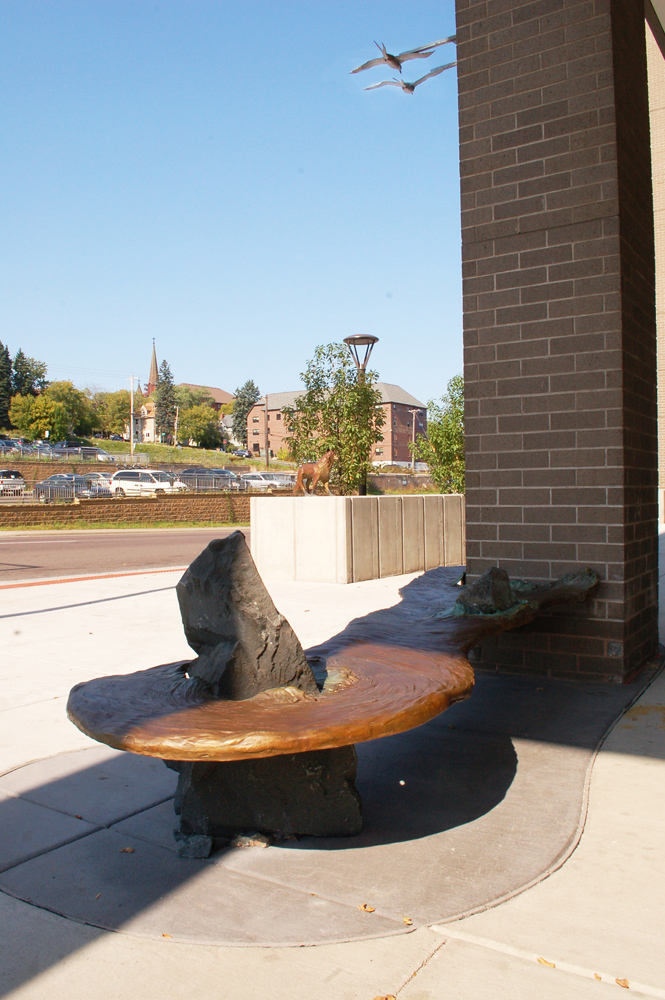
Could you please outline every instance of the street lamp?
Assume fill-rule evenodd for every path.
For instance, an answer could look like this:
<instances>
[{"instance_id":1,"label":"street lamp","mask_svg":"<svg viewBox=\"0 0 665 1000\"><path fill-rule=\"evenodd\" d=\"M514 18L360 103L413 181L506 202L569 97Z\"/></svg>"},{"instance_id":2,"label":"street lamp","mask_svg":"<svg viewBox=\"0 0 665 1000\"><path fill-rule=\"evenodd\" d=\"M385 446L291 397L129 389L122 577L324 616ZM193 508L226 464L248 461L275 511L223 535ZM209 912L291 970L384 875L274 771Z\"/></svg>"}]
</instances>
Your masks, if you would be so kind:
<instances>
[{"instance_id":1,"label":"street lamp","mask_svg":"<svg viewBox=\"0 0 665 1000\"><path fill-rule=\"evenodd\" d=\"M366 367L374 345L380 339L376 336L359 334L349 336L344 338L344 342L347 346L353 359L359 374L359 382L364 382ZM366 496L367 492L366 478L364 473L362 479L359 483L358 492L360 496Z\"/></svg>"}]
</instances>

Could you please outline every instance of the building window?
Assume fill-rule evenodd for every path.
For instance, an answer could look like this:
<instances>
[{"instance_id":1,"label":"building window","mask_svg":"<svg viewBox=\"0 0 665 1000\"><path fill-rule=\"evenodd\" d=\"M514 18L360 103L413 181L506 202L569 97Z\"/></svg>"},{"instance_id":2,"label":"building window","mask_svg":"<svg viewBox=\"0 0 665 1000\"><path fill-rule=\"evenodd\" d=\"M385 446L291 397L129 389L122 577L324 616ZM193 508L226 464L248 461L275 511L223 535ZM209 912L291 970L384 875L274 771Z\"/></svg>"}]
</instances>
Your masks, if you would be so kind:
<instances>
[{"instance_id":1,"label":"building window","mask_svg":"<svg viewBox=\"0 0 665 1000\"><path fill-rule=\"evenodd\" d=\"M259 421L259 417L257 416L255 416L252 418L254 423L258 423Z\"/></svg>"},{"instance_id":2,"label":"building window","mask_svg":"<svg viewBox=\"0 0 665 1000\"><path fill-rule=\"evenodd\" d=\"M258 436L260 432L259 431L258 429L254 429L252 433L253 433L254 436Z\"/></svg>"},{"instance_id":3,"label":"building window","mask_svg":"<svg viewBox=\"0 0 665 1000\"><path fill-rule=\"evenodd\" d=\"M281 413L277 413L276 416L276 420L281 420Z\"/></svg>"},{"instance_id":4,"label":"building window","mask_svg":"<svg viewBox=\"0 0 665 1000\"><path fill-rule=\"evenodd\" d=\"M253 451L257 453L259 452L259 444L255 442L253 445Z\"/></svg>"},{"instance_id":5,"label":"building window","mask_svg":"<svg viewBox=\"0 0 665 1000\"><path fill-rule=\"evenodd\" d=\"M382 455L383 453L383 449L381 448L382 449L377 448L375 453L377 454L375 455Z\"/></svg>"}]
</instances>

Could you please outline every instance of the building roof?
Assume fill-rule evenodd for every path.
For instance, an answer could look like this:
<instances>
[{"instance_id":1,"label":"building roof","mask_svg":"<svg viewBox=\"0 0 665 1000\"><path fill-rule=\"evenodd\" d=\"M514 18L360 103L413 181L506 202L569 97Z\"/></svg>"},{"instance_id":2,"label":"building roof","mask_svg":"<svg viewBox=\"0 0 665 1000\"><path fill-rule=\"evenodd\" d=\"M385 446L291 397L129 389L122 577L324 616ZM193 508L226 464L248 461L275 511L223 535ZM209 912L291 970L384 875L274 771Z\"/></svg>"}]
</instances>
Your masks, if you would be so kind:
<instances>
[{"instance_id":1,"label":"building roof","mask_svg":"<svg viewBox=\"0 0 665 1000\"><path fill-rule=\"evenodd\" d=\"M383 403L399 403L423 409L427 406L397 385L377 381L376 386L381 393ZM268 404L269 410L280 410L287 406L295 406L296 399L304 394L305 388L301 390L268 394ZM255 406L265 407L265 394L257 402Z\"/></svg>"},{"instance_id":2,"label":"building roof","mask_svg":"<svg viewBox=\"0 0 665 1000\"><path fill-rule=\"evenodd\" d=\"M203 390L209 394L215 403L222 404L233 402L234 396L223 389L206 385L201 385L189 383L179 383L179 387L187 388L194 391L199 390Z\"/></svg>"},{"instance_id":3,"label":"building roof","mask_svg":"<svg viewBox=\"0 0 665 1000\"><path fill-rule=\"evenodd\" d=\"M296 391L292 391L272 393L268 393L268 406L269 410L281 410L286 406L295 406L296 399L304 394L305 390L301 389ZM265 407L266 397L264 394L253 406L258 406Z\"/></svg>"},{"instance_id":4,"label":"building roof","mask_svg":"<svg viewBox=\"0 0 665 1000\"><path fill-rule=\"evenodd\" d=\"M395 403L404 404L419 408L426 409L425 405L409 393L397 385L377 381L376 386L382 395L382 401L385 403Z\"/></svg>"}]
</instances>

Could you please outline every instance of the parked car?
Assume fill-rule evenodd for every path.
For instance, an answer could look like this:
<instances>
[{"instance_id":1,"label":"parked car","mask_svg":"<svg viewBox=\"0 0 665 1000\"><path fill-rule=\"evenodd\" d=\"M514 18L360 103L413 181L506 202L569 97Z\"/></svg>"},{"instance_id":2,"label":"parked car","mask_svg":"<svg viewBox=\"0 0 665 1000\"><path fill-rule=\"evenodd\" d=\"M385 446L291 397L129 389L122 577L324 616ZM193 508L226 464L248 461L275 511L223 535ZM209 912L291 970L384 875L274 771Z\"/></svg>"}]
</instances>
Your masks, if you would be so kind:
<instances>
[{"instance_id":1,"label":"parked car","mask_svg":"<svg viewBox=\"0 0 665 1000\"><path fill-rule=\"evenodd\" d=\"M295 484L295 475L290 475L286 473L264 473L264 475L272 479L277 484L278 488L289 489L293 488Z\"/></svg>"},{"instance_id":2,"label":"parked car","mask_svg":"<svg viewBox=\"0 0 665 1000\"><path fill-rule=\"evenodd\" d=\"M244 458L248 459L252 457L250 451L246 449L238 449L233 452L234 457Z\"/></svg>"},{"instance_id":3,"label":"parked car","mask_svg":"<svg viewBox=\"0 0 665 1000\"><path fill-rule=\"evenodd\" d=\"M256 490L280 489L285 488L284 484L277 481L273 478L273 474L261 473L248 473L241 476L240 478L247 483L248 488ZM288 487L292 486L289 482Z\"/></svg>"},{"instance_id":4,"label":"parked car","mask_svg":"<svg viewBox=\"0 0 665 1000\"><path fill-rule=\"evenodd\" d=\"M0 496L14 496L23 494L25 487L25 483L22 475L18 470L4 469L0 469Z\"/></svg>"},{"instance_id":5,"label":"parked car","mask_svg":"<svg viewBox=\"0 0 665 1000\"><path fill-rule=\"evenodd\" d=\"M184 470L181 474L183 481L193 490L212 490L217 489L243 491L248 487L236 473L230 470L199 467Z\"/></svg>"},{"instance_id":6,"label":"parked car","mask_svg":"<svg viewBox=\"0 0 665 1000\"><path fill-rule=\"evenodd\" d=\"M188 490L187 484L180 479L171 477L166 473L160 470L132 470L120 470L114 474L111 480L110 487L112 494L116 496L130 495L128 496L184 492Z\"/></svg>"},{"instance_id":7,"label":"parked car","mask_svg":"<svg viewBox=\"0 0 665 1000\"><path fill-rule=\"evenodd\" d=\"M64 500L70 500L81 496L85 497L90 496L90 484L83 476L62 473L54 475L35 485L33 494L36 499L43 501L59 499Z\"/></svg>"},{"instance_id":8,"label":"parked car","mask_svg":"<svg viewBox=\"0 0 665 1000\"><path fill-rule=\"evenodd\" d=\"M124 438L120 435L114 433L109 435L109 440L116 441L122 441L123 439Z\"/></svg>"},{"instance_id":9,"label":"parked car","mask_svg":"<svg viewBox=\"0 0 665 1000\"><path fill-rule=\"evenodd\" d=\"M112 474L102 472L92 471L84 473L84 478L87 480L91 487L104 488L110 493L110 489Z\"/></svg>"}]
</instances>

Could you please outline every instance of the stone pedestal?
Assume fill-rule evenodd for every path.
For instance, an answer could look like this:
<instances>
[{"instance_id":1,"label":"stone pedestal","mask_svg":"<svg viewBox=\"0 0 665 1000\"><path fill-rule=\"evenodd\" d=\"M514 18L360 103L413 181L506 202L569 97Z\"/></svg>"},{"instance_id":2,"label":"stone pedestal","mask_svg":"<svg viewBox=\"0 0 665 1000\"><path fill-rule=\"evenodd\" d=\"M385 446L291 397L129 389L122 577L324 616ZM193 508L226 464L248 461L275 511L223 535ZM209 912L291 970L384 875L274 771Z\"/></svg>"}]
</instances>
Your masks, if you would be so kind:
<instances>
[{"instance_id":1,"label":"stone pedestal","mask_svg":"<svg viewBox=\"0 0 665 1000\"><path fill-rule=\"evenodd\" d=\"M348 747L228 762L165 762L180 772L174 808L180 817L180 853L186 856L208 856L216 838L231 838L237 834L252 831L278 836L305 835L337 837L356 835L362 830L361 799L354 785L357 763L355 747Z\"/></svg>"}]
</instances>

